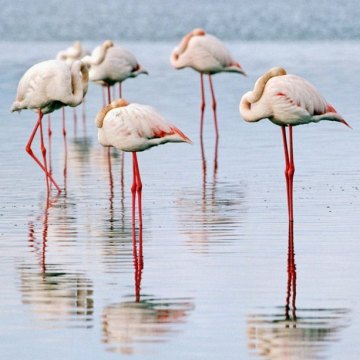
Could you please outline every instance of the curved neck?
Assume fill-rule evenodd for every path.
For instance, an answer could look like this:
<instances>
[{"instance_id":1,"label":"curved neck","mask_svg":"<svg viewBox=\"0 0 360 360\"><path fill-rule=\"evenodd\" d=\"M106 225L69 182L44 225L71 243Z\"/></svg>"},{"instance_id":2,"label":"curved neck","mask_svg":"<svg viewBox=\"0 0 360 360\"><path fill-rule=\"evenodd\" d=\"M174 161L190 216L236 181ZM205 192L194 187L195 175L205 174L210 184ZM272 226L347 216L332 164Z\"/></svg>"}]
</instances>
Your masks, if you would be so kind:
<instances>
[{"instance_id":1,"label":"curved neck","mask_svg":"<svg viewBox=\"0 0 360 360\"><path fill-rule=\"evenodd\" d=\"M106 55L109 48L113 46L112 42L108 41L106 41L101 45L99 46L95 49L94 50L91 55L88 55L83 58L83 61L88 64L92 66L93 65L98 65L104 61Z\"/></svg>"},{"instance_id":2,"label":"curved neck","mask_svg":"<svg viewBox=\"0 0 360 360\"><path fill-rule=\"evenodd\" d=\"M194 29L193 31L184 36L179 45L172 53L171 56L171 63L175 68L178 64L179 66L178 62L179 56L185 52L192 37L197 36L203 36L206 34L204 30L200 29Z\"/></svg>"},{"instance_id":3,"label":"curved neck","mask_svg":"<svg viewBox=\"0 0 360 360\"><path fill-rule=\"evenodd\" d=\"M88 77L86 65L82 64L82 62L80 61L76 61L72 64L71 69L71 78L72 96L69 100L67 104L70 106L75 106L79 105L82 101L84 95L83 80L83 76ZM85 66L86 70L81 67Z\"/></svg>"},{"instance_id":4,"label":"curved neck","mask_svg":"<svg viewBox=\"0 0 360 360\"><path fill-rule=\"evenodd\" d=\"M261 97L263 93L266 84L272 77L286 75L286 70L280 67L274 67L267 72L259 78L256 82L254 86L254 89L248 97L248 101L251 103L257 102Z\"/></svg>"}]
</instances>

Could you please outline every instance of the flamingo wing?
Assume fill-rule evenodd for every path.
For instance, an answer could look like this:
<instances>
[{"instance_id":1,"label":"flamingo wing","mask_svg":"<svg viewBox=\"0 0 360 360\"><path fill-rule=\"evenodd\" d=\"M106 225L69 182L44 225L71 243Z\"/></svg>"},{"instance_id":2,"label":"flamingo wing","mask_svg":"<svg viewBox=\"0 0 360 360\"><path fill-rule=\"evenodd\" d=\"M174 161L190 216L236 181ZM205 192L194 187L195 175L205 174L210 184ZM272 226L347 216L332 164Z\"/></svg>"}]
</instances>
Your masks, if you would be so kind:
<instances>
[{"instance_id":1,"label":"flamingo wing","mask_svg":"<svg viewBox=\"0 0 360 360\"><path fill-rule=\"evenodd\" d=\"M179 129L177 129L174 125L170 124L155 110L149 106L133 103L128 105L110 110L104 118L103 127L99 129L99 138L100 142L104 145L110 145L125 151L142 151L157 145L168 142L191 142ZM103 138L100 137L102 133Z\"/></svg>"},{"instance_id":2,"label":"flamingo wing","mask_svg":"<svg viewBox=\"0 0 360 360\"><path fill-rule=\"evenodd\" d=\"M302 78L294 75L287 75L283 76L275 77L268 81L263 96L272 98L268 100L271 105L272 111L271 120L276 123L283 123L295 125L311 122L314 116L325 114L327 112L328 106L326 101L313 85Z\"/></svg>"}]
</instances>

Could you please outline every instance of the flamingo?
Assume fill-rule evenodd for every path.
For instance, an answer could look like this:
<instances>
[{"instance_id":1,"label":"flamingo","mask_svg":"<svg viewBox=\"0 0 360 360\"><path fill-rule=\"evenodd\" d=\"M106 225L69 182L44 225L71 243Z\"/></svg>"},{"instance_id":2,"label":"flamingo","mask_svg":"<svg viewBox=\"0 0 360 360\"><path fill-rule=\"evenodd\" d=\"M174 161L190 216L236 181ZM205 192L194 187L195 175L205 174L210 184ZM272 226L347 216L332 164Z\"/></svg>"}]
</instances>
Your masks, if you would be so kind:
<instances>
[{"instance_id":1,"label":"flamingo","mask_svg":"<svg viewBox=\"0 0 360 360\"><path fill-rule=\"evenodd\" d=\"M298 76L288 74L282 67L274 67L259 78L255 83L254 90L246 93L242 96L239 107L240 113L244 120L248 122L255 122L267 118L275 124L281 126L285 158L285 172L286 182L289 220L293 222L293 178L295 170L293 150L293 126L311 123L316 123L323 120L335 121L340 122L350 127L348 123L337 113L333 106L328 103L312 84ZM286 127L289 133L289 143L287 142Z\"/></svg>"},{"instance_id":2,"label":"flamingo","mask_svg":"<svg viewBox=\"0 0 360 360\"><path fill-rule=\"evenodd\" d=\"M73 45L64 50L60 51L57 55L55 59L65 61L70 67L72 63L77 60L81 60L83 57L87 55L87 51L83 48L81 42L77 41L73 43Z\"/></svg>"},{"instance_id":3,"label":"flamingo","mask_svg":"<svg viewBox=\"0 0 360 360\"><path fill-rule=\"evenodd\" d=\"M222 72L231 72L246 75L240 64L234 60L226 46L216 37L207 33L202 29L196 28L185 36L177 47L172 51L170 59L171 65L177 69L182 69L188 67L192 68L200 73L201 97L200 139L202 144L203 130L203 125L205 105L204 83L203 76L204 74L208 76L212 99L212 105L216 138L216 145L218 142L219 133L217 121L216 108L217 105L211 75Z\"/></svg>"},{"instance_id":4,"label":"flamingo","mask_svg":"<svg viewBox=\"0 0 360 360\"><path fill-rule=\"evenodd\" d=\"M83 47L80 41L75 41L72 46L71 46L64 50L58 52L56 56L57 61L58 60L65 61L70 67L75 60L81 60L83 57L87 55L87 52ZM74 132L76 136L77 128L77 117L76 110L74 107ZM82 116L83 120L83 125L85 129L85 99L84 97L83 106L83 112ZM63 108L63 122L65 122L65 112ZM66 130L64 129L63 128L64 137L65 139L66 134ZM49 130L50 134L51 136L51 130ZM49 120L49 125L50 123L50 118Z\"/></svg>"},{"instance_id":5,"label":"flamingo","mask_svg":"<svg viewBox=\"0 0 360 360\"><path fill-rule=\"evenodd\" d=\"M42 120L44 114L50 113L66 105L74 107L81 103L86 93L88 84L88 66L81 61L75 61L70 68L65 62L57 60L47 60L34 65L27 70L20 80L18 85L16 99L12 105L11 112L20 111L24 109L28 109L33 110L38 113L38 119L34 127L26 146L27 153L31 156L44 172L46 176L47 191L49 192L49 179L55 186L59 193L62 191L47 169L46 150L43 137ZM40 140L43 163L35 155L31 147L34 137L40 127Z\"/></svg>"},{"instance_id":6,"label":"flamingo","mask_svg":"<svg viewBox=\"0 0 360 360\"><path fill-rule=\"evenodd\" d=\"M121 89L121 85L124 80L138 76L140 74L149 74L145 69L141 67L133 54L127 50L119 46L115 46L111 40L107 40L101 45L97 47L93 50L92 54L84 57L82 60L90 66L89 79L94 82L108 87L108 104L111 102L110 87L116 83L119 83L119 96L122 97Z\"/></svg>"},{"instance_id":7,"label":"flamingo","mask_svg":"<svg viewBox=\"0 0 360 360\"><path fill-rule=\"evenodd\" d=\"M126 152L132 152L133 162L133 182L131 190L132 192L132 213L133 225L135 221L135 208L136 194L138 198L139 225L142 229L142 212L141 201L142 183L140 175L137 157L137 152L146 150L154 146L171 142L184 142L191 143L191 140L176 127L165 120L156 110L149 106L135 103L129 103L123 99L117 99L101 109L96 118L96 124L98 128L98 141L104 146L113 147Z\"/></svg>"}]
</instances>

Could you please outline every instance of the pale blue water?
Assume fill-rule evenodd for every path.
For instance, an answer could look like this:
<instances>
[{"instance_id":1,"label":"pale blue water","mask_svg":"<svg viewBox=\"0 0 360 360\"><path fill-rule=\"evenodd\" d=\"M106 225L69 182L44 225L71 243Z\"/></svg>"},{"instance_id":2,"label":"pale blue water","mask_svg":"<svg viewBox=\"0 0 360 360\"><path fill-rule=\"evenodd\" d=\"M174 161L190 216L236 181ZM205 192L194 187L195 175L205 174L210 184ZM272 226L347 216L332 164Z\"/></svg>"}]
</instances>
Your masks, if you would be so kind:
<instances>
[{"instance_id":1,"label":"pale blue water","mask_svg":"<svg viewBox=\"0 0 360 360\"><path fill-rule=\"evenodd\" d=\"M25 111L20 115L9 113L19 79L24 71L35 62L54 57L57 52L69 45L69 41L61 41L63 28L53 33L34 31L39 24L32 22L28 41L11 41L15 33L10 31L0 44L1 81L0 134L1 151L0 202L0 357L6 359L250 359L357 359L359 351L360 309L359 266L359 125L359 65L360 43L356 41L234 41L234 31L226 43L248 73L248 78L227 74L214 76L220 130L219 167L217 174L213 175L214 136L209 98L205 121L205 146L207 170L204 175L198 139L200 92L198 75L191 70L175 71L169 66L169 55L176 42L171 39L193 27L193 20L187 18L184 25L177 22L165 42L128 40L120 42L135 54L151 75L125 81L123 88L125 99L152 105L190 137L195 144L169 144L138 154L143 181L143 269L139 272L138 259L133 253L131 219L131 164L129 154L125 158L124 188L121 184L119 154L113 151L111 184L106 153L97 143L94 118L102 104L101 91L96 85L90 86L86 104L86 129L82 128L81 109L75 134L72 109L67 109L68 143L67 176L63 176L64 158L60 111L53 114L52 165L55 177L66 191L47 208L43 175L23 149L36 119L36 113ZM294 237L296 276L296 322L286 319L287 292L294 279L289 277L288 233L283 156L280 129L267 121L249 125L239 117L238 106L241 95L252 87L258 76L275 64L310 80L352 126L353 131L337 123L323 123L299 127L294 130L296 171L294 183L295 212ZM158 31L144 1L127 8L139 8L149 37ZM86 47L91 50L103 35L98 27L93 33L83 30ZM209 7L204 10L213 25L230 15L233 7L224 6L222 15L215 16ZM343 10L351 17L358 11L355 2L347 2ZM341 23L356 32L356 24L350 20ZM13 7L2 4L11 22ZM40 24L47 20L44 7L38 18ZM66 1L55 10L61 15L67 5ZM154 2L151 12L157 10L163 2ZM140 302L136 302L136 289L140 285ZM28 23L35 18L31 15L20 20ZM332 10L321 1L318 6ZM164 5L163 12L173 11Z\"/></svg>"}]
</instances>

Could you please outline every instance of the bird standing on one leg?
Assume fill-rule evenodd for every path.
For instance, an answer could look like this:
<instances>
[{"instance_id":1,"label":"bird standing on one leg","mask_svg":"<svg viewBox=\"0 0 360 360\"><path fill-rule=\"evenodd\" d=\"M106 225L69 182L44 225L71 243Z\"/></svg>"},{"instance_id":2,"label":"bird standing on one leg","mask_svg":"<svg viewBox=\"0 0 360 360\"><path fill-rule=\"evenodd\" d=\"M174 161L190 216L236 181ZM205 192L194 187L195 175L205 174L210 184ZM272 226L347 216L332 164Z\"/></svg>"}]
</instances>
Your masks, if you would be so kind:
<instances>
[{"instance_id":1,"label":"bird standing on one leg","mask_svg":"<svg viewBox=\"0 0 360 360\"><path fill-rule=\"evenodd\" d=\"M86 92L88 83L88 70L87 65L78 60L72 64L71 68L64 62L56 60L48 60L34 65L25 72L18 85L16 99L12 105L11 112L20 111L24 109L32 109L40 114L26 146L26 150L44 172L46 176L47 189L49 193L49 180L53 183L59 192L61 191L59 187L48 170L46 158L46 150L43 137L42 120L44 114L50 113L66 105L74 107L81 103ZM32 150L31 146L38 129L40 129L40 136L41 150L43 158L43 163L35 155Z\"/></svg>"},{"instance_id":2,"label":"bird standing on one leg","mask_svg":"<svg viewBox=\"0 0 360 360\"><path fill-rule=\"evenodd\" d=\"M187 67L192 68L200 73L201 97L200 137L201 145L203 141L203 128L205 104L204 84L203 75L208 75L212 99L212 105L216 138L216 149L218 142L219 134L216 111L216 100L211 75L222 72L232 72L246 75L240 64L233 59L229 51L226 47L219 39L212 35L208 34L202 29L194 29L183 38L179 45L175 48L171 54L170 61L173 67L180 69Z\"/></svg>"},{"instance_id":3,"label":"bird standing on one leg","mask_svg":"<svg viewBox=\"0 0 360 360\"><path fill-rule=\"evenodd\" d=\"M267 118L273 123L282 127L282 133L286 166L285 171L287 190L288 208L289 220L293 222L293 178L295 170L293 151L293 126L326 120L340 122L348 126L348 124L309 82L299 76L287 74L283 68L279 67L274 67L267 72L256 81L253 91L246 92L242 97L239 108L241 116L248 122L255 122ZM289 142L287 141L286 126L289 130Z\"/></svg>"},{"instance_id":4,"label":"bird standing on one leg","mask_svg":"<svg viewBox=\"0 0 360 360\"><path fill-rule=\"evenodd\" d=\"M132 192L132 211L133 225L135 222L135 210L136 194L138 197L138 215L140 228L142 226L142 204L141 200L142 188L142 184L137 157L137 152L146 150L154 146L171 142L186 142L191 143L190 139L186 136L175 126L166 122L162 116L149 106L133 103L129 104L125 99L117 99L102 109L98 114L96 118L96 124L98 128L98 138L100 143L104 146L111 146L123 151L132 152L133 160L133 182L131 190Z\"/></svg>"}]
</instances>

